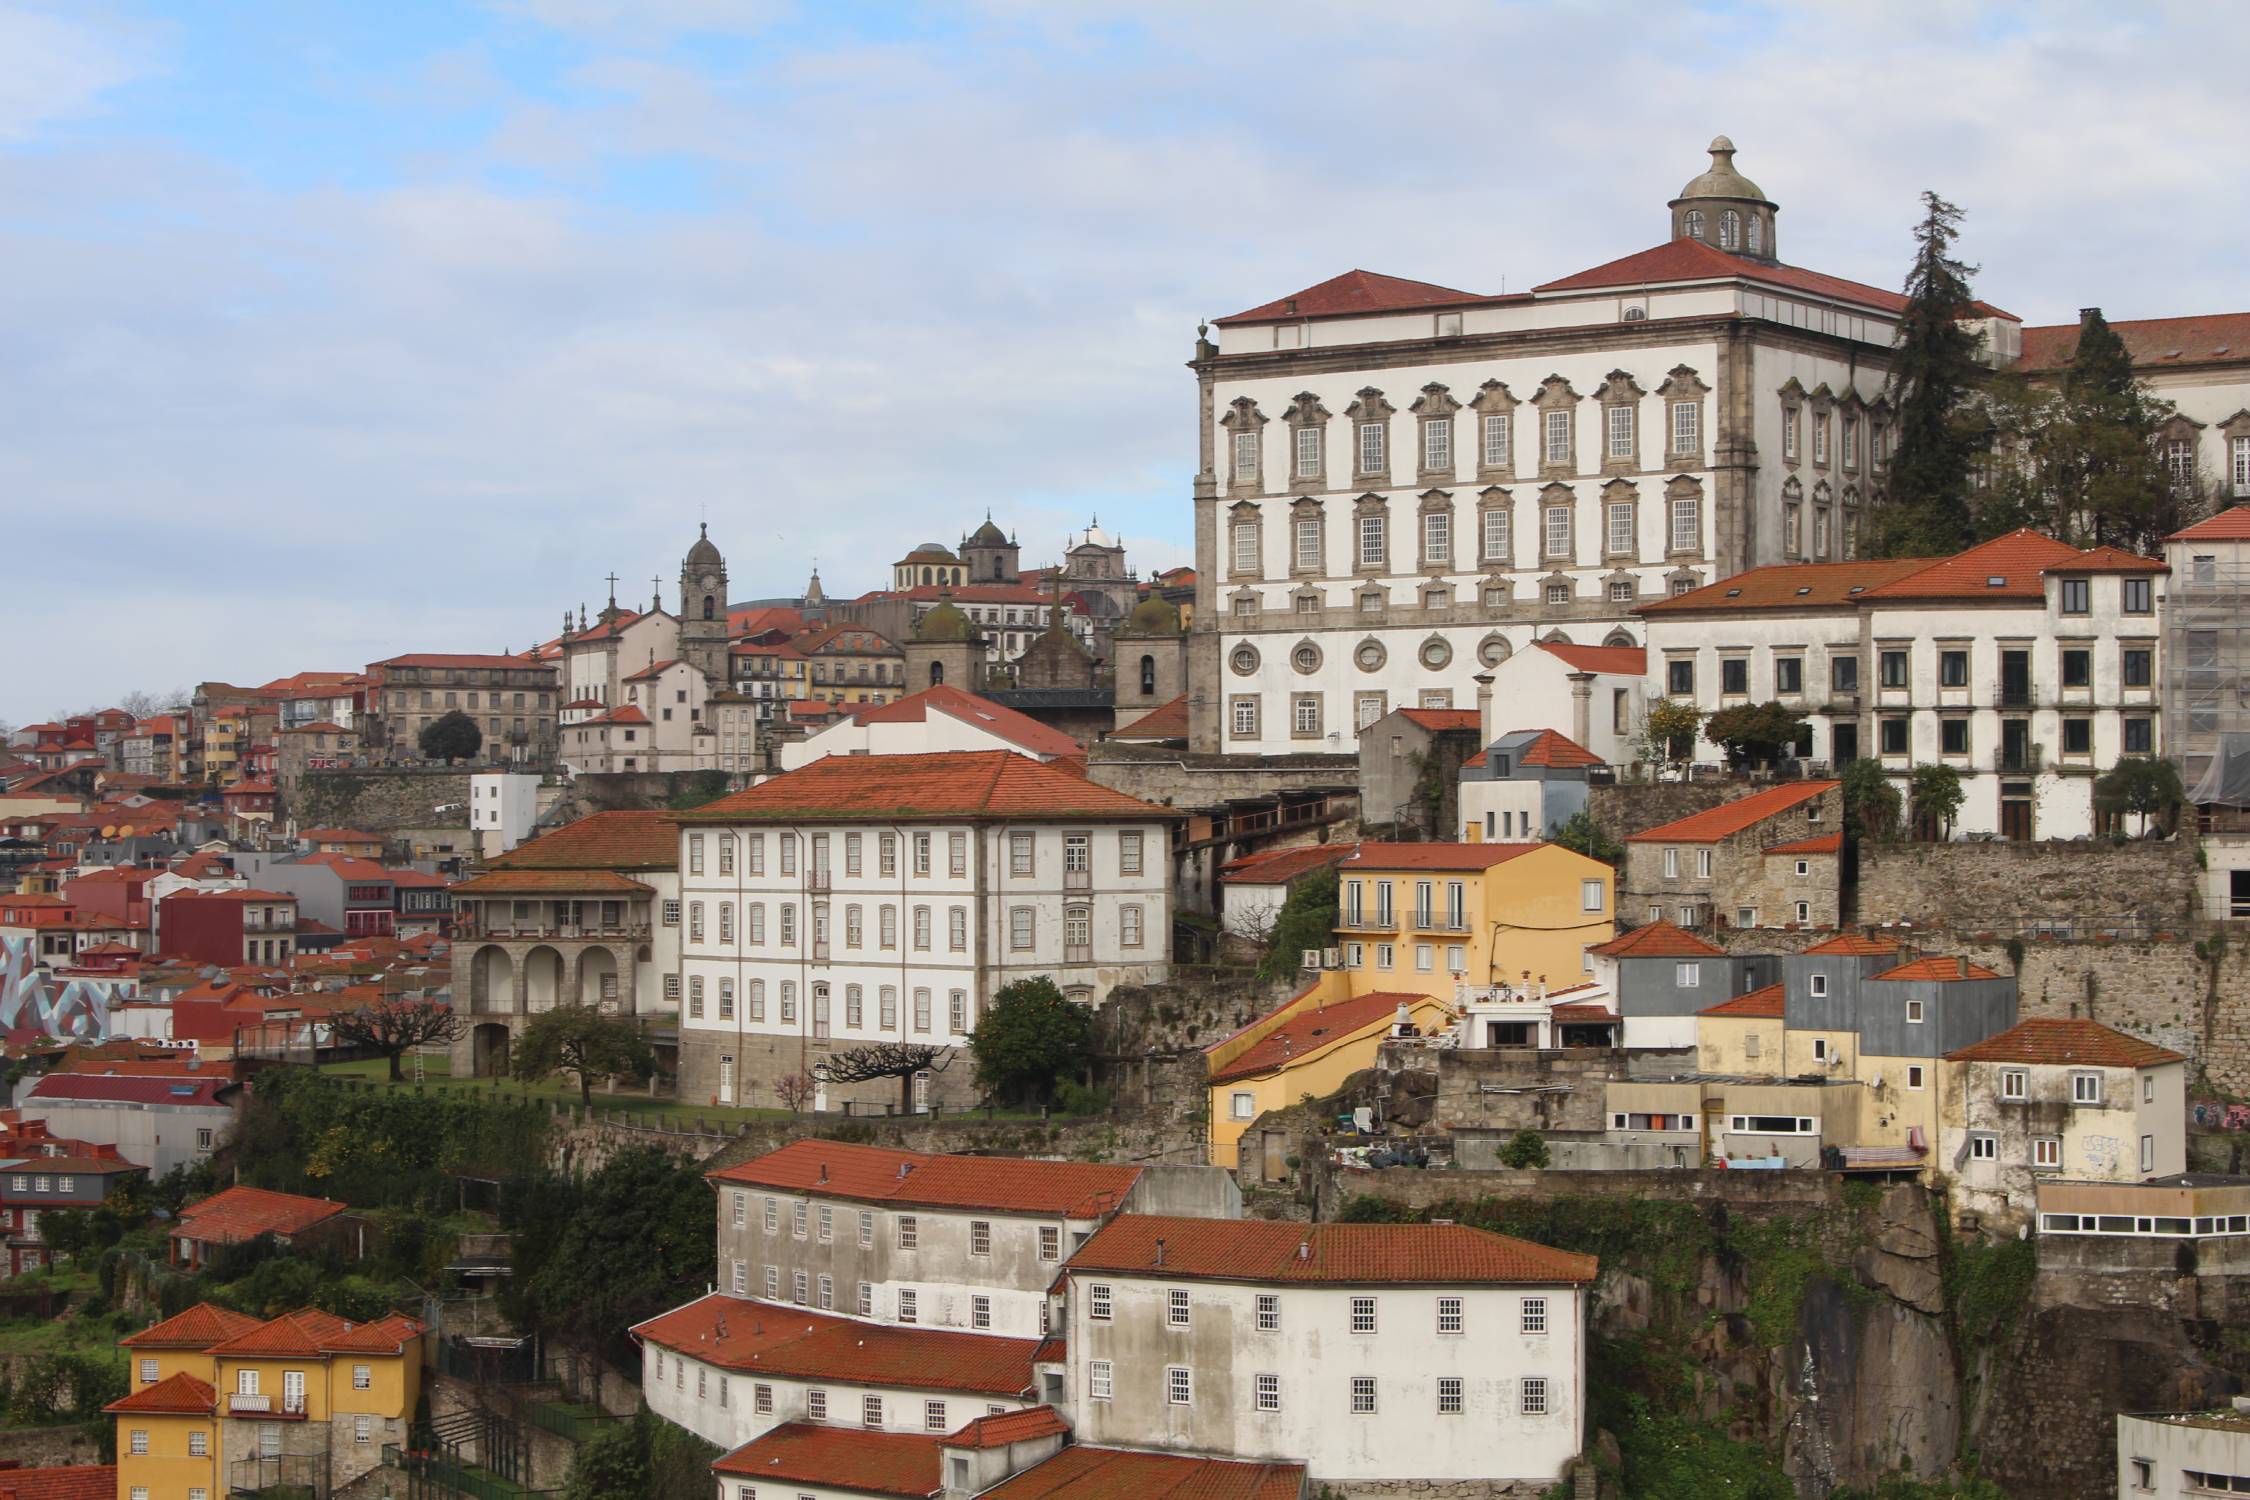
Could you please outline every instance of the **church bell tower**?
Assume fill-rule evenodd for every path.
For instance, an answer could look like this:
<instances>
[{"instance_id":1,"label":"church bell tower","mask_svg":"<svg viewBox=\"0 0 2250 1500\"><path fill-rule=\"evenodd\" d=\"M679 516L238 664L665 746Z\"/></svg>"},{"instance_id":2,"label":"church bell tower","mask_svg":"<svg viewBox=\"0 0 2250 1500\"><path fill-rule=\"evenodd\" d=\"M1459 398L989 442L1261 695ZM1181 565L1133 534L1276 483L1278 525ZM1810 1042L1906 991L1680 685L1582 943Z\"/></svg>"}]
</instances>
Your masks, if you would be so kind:
<instances>
[{"instance_id":1,"label":"church bell tower","mask_svg":"<svg viewBox=\"0 0 2250 1500\"><path fill-rule=\"evenodd\" d=\"M681 658L702 672L710 688L715 691L728 686L728 593L726 564L721 553L708 539L706 523L682 562L679 646Z\"/></svg>"}]
</instances>

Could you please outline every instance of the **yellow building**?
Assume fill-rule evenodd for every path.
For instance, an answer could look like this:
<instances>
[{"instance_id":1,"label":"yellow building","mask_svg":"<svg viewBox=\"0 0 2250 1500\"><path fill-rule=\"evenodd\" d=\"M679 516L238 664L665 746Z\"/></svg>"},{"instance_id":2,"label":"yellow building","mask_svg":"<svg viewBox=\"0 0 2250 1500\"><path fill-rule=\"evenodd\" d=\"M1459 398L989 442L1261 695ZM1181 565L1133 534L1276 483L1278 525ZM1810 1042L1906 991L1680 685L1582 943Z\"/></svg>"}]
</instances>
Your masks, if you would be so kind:
<instances>
[{"instance_id":1,"label":"yellow building","mask_svg":"<svg viewBox=\"0 0 2250 1500\"><path fill-rule=\"evenodd\" d=\"M1239 1140L1250 1123L1267 1111L1331 1094L1353 1073L1373 1065L1380 1043L1394 1032L1403 1008L1407 1025L1424 1034L1442 1029L1451 1018L1449 1005L1428 995L1409 992L1377 992L1349 998L1322 996L1334 986L1317 983L1286 1004L1206 1050L1209 1082L1210 1161L1230 1169L1237 1165Z\"/></svg>"},{"instance_id":2,"label":"yellow building","mask_svg":"<svg viewBox=\"0 0 2250 1500\"><path fill-rule=\"evenodd\" d=\"M146 1500L208 1500L237 1489L303 1484L324 1490L347 1483L378 1464L384 1443L403 1444L420 1395L424 1330L417 1321L394 1313L360 1325L310 1307L264 1321L204 1303L120 1341L130 1354L134 1392L107 1408L116 1416L120 1495L146 1490Z\"/></svg>"},{"instance_id":3,"label":"yellow building","mask_svg":"<svg viewBox=\"0 0 2250 1500\"><path fill-rule=\"evenodd\" d=\"M1452 1000L1458 983L1480 988L1501 984L1566 987L1577 983L1588 971L1585 949L1614 937L1614 870L1601 862L1551 843L1364 843L1338 866L1340 907L1337 927L1340 967L1342 993L1327 998L1350 998L1381 991L1408 991Z\"/></svg>"}]
</instances>

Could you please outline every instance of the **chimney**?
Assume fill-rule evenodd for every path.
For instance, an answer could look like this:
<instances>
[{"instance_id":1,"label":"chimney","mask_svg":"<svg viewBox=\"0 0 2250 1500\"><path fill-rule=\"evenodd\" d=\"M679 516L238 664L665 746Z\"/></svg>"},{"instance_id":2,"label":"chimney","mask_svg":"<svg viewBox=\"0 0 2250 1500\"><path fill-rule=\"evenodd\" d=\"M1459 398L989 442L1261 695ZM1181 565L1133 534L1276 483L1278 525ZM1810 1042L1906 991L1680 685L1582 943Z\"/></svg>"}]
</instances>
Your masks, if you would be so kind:
<instances>
[{"instance_id":1,"label":"chimney","mask_svg":"<svg viewBox=\"0 0 2250 1500\"><path fill-rule=\"evenodd\" d=\"M908 1176L911 1169L911 1165L905 1162L901 1162L898 1169L897 1178L902 1181Z\"/></svg>"},{"instance_id":2,"label":"chimney","mask_svg":"<svg viewBox=\"0 0 2250 1500\"><path fill-rule=\"evenodd\" d=\"M1166 1242L1164 1238L1160 1237L1155 1240L1154 1259L1154 1264L1158 1269L1163 1267L1165 1258Z\"/></svg>"},{"instance_id":3,"label":"chimney","mask_svg":"<svg viewBox=\"0 0 2250 1500\"><path fill-rule=\"evenodd\" d=\"M1301 1240L1297 1250L1297 1259L1302 1262L1309 1261L1312 1257L1311 1247L1308 1239Z\"/></svg>"},{"instance_id":4,"label":"chimney","mask_svg":"<svg viewBox=\"0 0 2250 1500\"><path fill-rule=\"evenodd\" d=\"M2083 328L2091 319L2100 315L2102 310L2097 306L2092 307L2082 307L2079 311L2080 324Z\"/></svg>"},{"instance_id":5,"label":"chimney","mask_svg":"<svg viewBox=\"0 0 2250 1500\"><path fill-rule=\"evenodd\" d=\"M1480 739L1488 745L1496 735L1491 716L1493 674L1481 671L1472 678L1476 685L1476 704Z\"/></svg>"},{"instance_id":6,"label":"chimney","mask_svg":"<svg viewBox=\"0 0 2250 1500\"><path fill-rule=\"evenodd\" d=\"M1966 979L1970 977L1970 964L1965 954L1957 957L1959 978Z\"/></svg>"}]
</instances>

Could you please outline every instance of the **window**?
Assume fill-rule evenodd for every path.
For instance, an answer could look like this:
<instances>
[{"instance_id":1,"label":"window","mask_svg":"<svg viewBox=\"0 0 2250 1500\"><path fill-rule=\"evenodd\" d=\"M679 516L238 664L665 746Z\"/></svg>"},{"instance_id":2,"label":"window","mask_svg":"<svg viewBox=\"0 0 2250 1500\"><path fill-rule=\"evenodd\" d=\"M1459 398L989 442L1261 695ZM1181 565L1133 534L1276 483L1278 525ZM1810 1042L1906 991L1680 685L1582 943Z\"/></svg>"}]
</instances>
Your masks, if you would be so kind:
<instances>
[{"instance_id":1,"label":"window","mask_svg":"<svg viewBox=\"0 0 2250 1500\"><path fill-rule=\"evenodd\" d=\"M1674 696L1692 696L1695 691L1694 663L1692 659L1675 658L1667 661L1667 693Z\"/></svg>"},{"instance_id":2,"label":"window","mask_svg":"<svg viewBox=\"0 0 2250 1500\"><path fill-rule=\"evenodd\" d=\"M191 1457L207 1457L209 1449L209 1435L206 1431L190 1431L188 1438L188 1452Z\"/></svg>"},{"instance_id":3,"label":"window","mask_svg":"<svg viewBox=\"0 0 2250 1500\"><path fill-rule=\"evenodd\" d=\"M1358 469L1361 474L1373 475L1382 473L1386 467L1385 439L1387 431L1381 422L1365 422L1358 425Z\"/></svg>"},{"instance_id":4,"label":"window","mask_svg":"<svg viewBox=\"0 0 2250 1500\"><path fill-rule=\"evenodd\" d=\"M1299 571L1319 571L1322 565L1321 524L1317 517L1301 517L1294 522L1295 566Z\"/></svg>"},{"instance_id":5,"label":"window","mask_svg":"<svg viewBox=\"0 0 2250 1500\"><path fill-rule=\"evenodd\" d=\"M1699 499L1691 495L1675 497L1671 505L1672 525L1671 547L1674 551L1693 552L1700 549Z\"/></svg>"},{"instance_id":6,"label":"window","mask_svg":"<svg viewBox=\"0 0 2250 1500\"><path fill-rule=\"evenodd\" d=\"M2051 1136L2035 1137L2032 1142L2032 1163L2035 1169L2060 1169L2060 1138Z\"/></svg>"},{"instance_id":7,"label":"window","mask_svg":"<svg viewBox=\"0 0 2250 1500\"><path fill-rule=\"evenodd\" d=\"M897 1320L903 1324L913 1324L918 1322L918 1293L912 1289L901 1289L897 1295Z\"/></svg>"},{"instance_id":8,"label":"window","mask_svg":"<svg viewBox=\"0 0 2250 1500\"><path fill-rule=\"evenodd\" d=\"M1903 688L1908 686L1909 654L1903 650L1885 650L1878 654L1880 686L1886 689Z\"/></svg>"},{"instance_id":9,"label":"window","mask_svg":"<svg viewBox=\"0 0 2250 1500\"><path fill-rule=\"evenodd\" d=\"M1256 480L1259 472L1259 435L1252 430L1233 434L1234 473L1237 480Z\"/></svg>"},{"instance_id":10,"label":"window","mask_svg":"<svg viewBox=\"0 0 2250 1500\"><path fill-rule=\"evenodd\" d=\"M1185 1288L1170 1288L1167 1297L1167 1326L1183 1328L1190 1325L1190 1294Z\"/></svg>"},{"instance_id":11,"label":"window","mask_svg":"<svg viewBox=\"0 0 2250 1500\"><path fill-rule=\"evenodd\" d=\"M1454 465L1451 449L1452 424L1449 418L1431 418L1421 422L1423 453L1422 469L1426 471L1451 471Z\"/></svg>"},{"instance_id":12,"label":"window","mask_svg":"<svg viewBox=\"0 0 2250 1500\"><path fill-rule=\"evenodd\" d=\"M1294 444L1296 476L1300 478L1316 477L1320 474L1322 465L1321 429L1310 425L1296 429Z\"/></svg>"},{"instance_id":13,"label":"window","mask_svg":"<svg viewBox=\"0 0 2250 1500\"><path fill-rule=\"evenodd\" d=\"M2090 1104L2097 1105L2103 1102L2102 1075L2094 1072L2075 1072L2071 1077L2073 1103L2084 1105Z\"/></svg>"},{"instance_id":14,"label":"window","mask_svg":"<svg viewBox=\"0 0 2250 1500\"><path fill-rule=\"evenodd\" d=\"M1683 456L1696 455L1700 450L1699 426L1700 406L1693 402L1674 402L1670 408L1672 437L1671 450L1674 455Z\"/></svg>"},{"instance_id":15,"label":"window","mask_svg":"<svg viewBox=\"0 0 2250 1500\"><path fill-rule=\"evenodd\" d=\"M1551 558L1566 558L1572 555L1572 511L1568 505L1552 505L1545 510L1545 555Z\"/></svg>"},{"instance_id":16,"label":"window","mask_svg":"<svg viewBox=\"0 0 2250 1500\"><path fill-rule=\"evenodd\" d=\"M1495 506L1482 511L1482 559L1489 562L1506 562L1511 552L1510 513L1504 506Z\"/></svg>"},{"instance_id":17,"label":"window","mask_svg":"<svg viewBox=\"0 0 2250 1500\"><path fill-rule=\"evenodd\" d=\"M1922 1024L1925 1020L1925 1003L1921 999L1909 1000L1906 1004L1906 1019L1909 1024Z\"/></svg>"},{"instance_id":18,"label":"window","mask_svg":"<svg viewBox=\"0 0 2250 1500\"><path fill-rule=\"evenodd\" d=\"M2121 665L2121 682L2128 687L2147 687L2152 685L2152 651L2147 648L2127 648L2122 652Z\"/></svg>"},{"instance_id":19,"label":"window","mask_svg":"<svg viewBox=\"0 0 2250 1500\"><path fill-rule=\"evenodd\" d=\"M1386 518L1378 513L1369 513L1359 517L1359 562L1362 567L1382 567L1387 557L1386 536Z\"/></svg>"},{"instance_id":20,"label":"window","mask_svg":"<svg viewBox=\"0 0 2250 1500\"><path fill-rule=\"evenodd\" d=\"M1606 550L1613 554L1631 554L1634 550L1634 506L1629 502L1613 502L1606 507Z\"/></svg>"},{"instance_id":21,"label":"window","mask_svg":"<svg viewBox=\"0 0 2250 1500\"><path fill-rule=\"evenodd\" d=\"M1858 689L1858 658L1850 656L1831 657L1831 687L1833 692L1857 694Z\"/></svg>"},{"instance_id":22,"label":"window","mask_svg":"<svg viewBox=\"0 0 2250 1500\"><path fill-rule=\"evenodd\" d=\"M896 1243L899 1249L915 1249L918 1245L918 1221L915 1215L900 1215L897 1221Z\"/></svg>"},{"instance_id":23,"label":"window","mask_svg":"<svg viewBox=\"0 0 2250 1500\"><path fill-rule=\"evenodd\" d=\"M158 1378L158 1361L152 1358L145 1358L139 1361L139 1381L144 1384L154 1384Z\"/></svg>"},{"instance_id":24,"label":"window","mask_svg":"<svg viewBox=\"0 0 2250 1500\"><path fill-rule=\"evenodd\" d=\"M1450 532L1451 514L1443 511L1431 511L1423 515L1423 562L1427 565L1450 565L1452 561L1452 544Z\"/></svg>"},{"instance_id":25,"label":"window","mask_svg":"<svg viewBox=\"0 0 2250 1500\"><path fill-rule=\"evenodd\" d=\"M869 1428L880 1429L884 1423L883 1398L875 1395L865 1395L862 1399L862 1426Z\"/></svg>"},{"instance_id":26,"label":"window","mask_svg":"<svg viewBox=\"0 0 2250 1500\"><path fill-rule=\"evenodd\" d=\"M129 1435L129 1452L136 1456L146 1456L150 1452L148 1431L144 1429L133 1429Z\"/></svg>"},{"instance_id":27,"label":"window","mask_svg":"<svg viewBox=\"0 0 2250 1500\"><path fill-rule=\"evenodd\" d=\"M1965 650L1949 650L1939 651L1939 685L1943 688L1966 688L1969 683L1969 653ZM1885 686L1902 685L1886 681Z\"/></svg>"},{"instance_id":28,"label":"window","mask_svg":"<svg viewBox=\"0 0 2250 1500\"><path fill-rule=\"evenodd\" d=\"M1233 554L1233 572L1249 574L1257 574L1259 566L1259 548L1258 527L1256 522L1235 522L1232 528Z\"/></svg>"},{"instance_id":29,"label":"window","mask_svg":"<svg viewBox=\"0 0 2250 1500\"><path fill-rule=\"evenodd\" d=\"M1950 756L1967 756L1970 750L1970 722L1964 718L1947 718L1940 721L1940 748L1942 754Z\"/></svg>"},{"instance_id":30,"label":"window","mask_svg":"<svg viewBox=\"0 0 2250 1500\"><path fill-rule=\"evenodd\" d=\"M1925 1070L1924 1066L1916 1064L1907 1066L1906 1073L1906 1087L1911 1091L1921 1091L1925 1085Z\"/></svg>"},{"instance_id":31,"label":"window","mask_svg":"<svg viewBox=\"0 0 2250 1500\"><path fill-rule=\"evenodd\" d=\"M2024 1100L2028 1094L2028 1072L2022 1069L2004 1069L2000 1075L2001 1097L2008 1100Z\"/></svg>"},{"instance_id":32,"label":"window","mask_svg":"<svg viewBox=\"0 0 2250 1500\"><path fill-rule=\"evenodd\" d=\"M1721 693L1725 696L1747 696L1749 662L1743 658L1727 658L1721 660Z\"/></svg>"},{"instance_id":33,"label":"window","mask_svg":"<svg viewBox=\"0 0 2250 1500\"><path fill-rule=\"evenodd\" d=\"M862 1281L857 1285L857 1312L860 1317L871 1317L873 1313L873 1284Z\"/></svg>"},{"instance_id":34,"label":"window","mask_svg":"<svg viewBox=\"0 0 2250 1500\"><path fill-rule=\"evenodd\" d=\"M2084 615L2090 613L2090 580L2082 578L2064 578L2060 586L2060 612L2067 615Z\"/></svg>"},{"instance_id":35,"label":"window","mask_svg":"<svg viewBox=\"0 0 2250 1500\"><path fill-rule=\"evenodd\" d=\"M1780 695L1791 696L1801 695L1803 691L1803 659L1798 657L1787 656L1774 658L1775 691Z\"/></svg>"},{"instance_id":36,"label":"window","mask_svg":"<svg viewBox=\"0 0 2250 1500\"><path fill-rule=\"evenodd\" d=\"M1793 406L1784 407L1782 431L1782 453L1785 460L1794 461L1799 454L1799 409Z\"/></svg>"},{"instance_id":37,"label":"window","mask_svg":"<svg viewBox=\"0 0 2250 1500\"><path fill-rule=\"evenodd\" d=\"M1355 1334L1372 1334L1377 1331L1376 1310L1376 1299L1371 1296L1354 1296L1350 1303L1350 1331Z\"/></svg>"},{"instance_id":38,"label":"window","mask_svg":"<svg viewBox=\"0 0 2250 1500\"><path fill-rule=\"evenodd\" d=\"M1192 1373L1187 1367L1171 1366L1166 1368L1166 1395L1168 1404L1179 1406L1192 1405Z\"/></svg>"},{"instance_id":39,"label":"window","mask_svg":"<svg viewBox=\"0 0 2250 1500\"><path fill-rule=\"evenodd\" d=\"M1110 1321L1112 1316L1112 1288L1107 1284L1094 1283L1088 1286L1088 1318L1094 1321Z\"/></svg>"},{"instance_id":40,"label":"window","mask_svg":"<svg viewBox=\"0 0 2250 1500\"><path fill-rule=\"evenodd\" d=\"M2152 612L2152 582L2147 577L2124 579L2122 594L2122 612L2129 614L2148 614ZM2250 438L2236 438L2235 443L2237 470L2237 495L2250 492L2250 477L2246 477L2245 465L2250 463Z\"/></svg>"},{"instance_id":41,"label":"window","mask_svg":"<svg viewBox=\"0 0 2250 1500\"><path fill-rule=\"evenodd\" d=\"M1607 408L1607 456L1614 460L1632 459L1634 451L1634 412L1630 406L1614 405Z\"/></svg>"},{"instance_id":42,"label":"window","mask_svg":"<svg viewBox=\"0 0 2250 1500\"><path fill-rule=\"evenodd\" d=\"M1878 724L1878 746L1880 754L1902 756L1909 753L1909 724L1907 718L1894 716L1881 719Z\"/></svg>"},{"instance_id":43,"label":"window","mask_svg":"<svg viewBox=\"0 0 2250 1500\"><path fill-rule=\"evenodd\" d=\"M1440 1414L1460 1414L1463 1410L1463 1380L1459 1377L1440 1377L1437 1382L1437 1409Z\"/></svg>"},{"instance_id":44,"label":"window","mask_svg":"<svg viewBox=\"0 0 2250 1500\"><path fill-rule=\"evenodd\" d=\"M1997 1137L1988 1133L1973 1133L1970 1138L1970 1155L1973 1160L1991 1161L1997 1159Z\"/></svg>"},{"instance_id":45,"label":"window","mask_svg":"<svg viewBox=\"0 0 2250 1500\"><path fill-rule=\"evenodd\" d=\"M1256 1325L1259 1331L1277 1331L1280 1327L1280 1302L1277 1294L1258 1294L1255 1299Z\"/></svg>"},{"instance_id":46,"label":"window","mask_svg":"<svg viewBox=\"0 0 2250 1500\"><path fill-rule=\"evenodd\" d=\"M372 1416L364 1414L354 1416L354 1441L358 1446L370 1443L372 1435Z\"/></svg>"},{"instance_id":47,"label":"window","mask_svg":"<svg viewBox=\"0 0 2250 1500\"><path fill-rule=\"evenodd\" d=\"M1527 1376L1522 1381L1520 1388L1520 1411L1523 1416L1542 1416L1548 1413L1548 1382L1545 1377Z\"/></svg>"},{"instance_id":48,"label":"window","mask_svg":"<svg viewBox=\"0 0 2250 1500\"><path fill-rule=\"evenodd\" d=\"M1511 419L1508 413L1486 413L1481 419L1481 462L1485 468L1506 469L1511 465Z\"/></svg>"},{"instance_id":49,"label":"window","mask_svg":"<svg viewBox=\"0 0 2250 1500\"><path fill-rule=\"evenodd\" d=\"M2153 1173L2155 1169L2155 1139L2153 1135L2142 1135L2139 1139L2139 1170L2144 1174Z\"/></svg>"},{"instance_id":50,"label":"window","mask_svg":"<svg viewBox=\"0 0 2250 1500\"><path fill-rule=\"evenodd\" d=\"M1377 1383L1374 1376L1353 1376L1350 1382L1350 1395L1351 1411L1355 1414L1374 1414L1377 1409Z\"/></svg>"},{"instance_id":51,"label":"window","mask_svg":"<svg viewBox=\"0 0 2250 1500\"><path fill-rule=\"evenodd\" d=\"M2062 719L2062 753L2067 756L2087 756L2092 754L2092 720L2082 717Z\"/></svg>"},{"instance_id":52,"label":"window","mask_svg":"<svg viewBox=\"0 0 2250 1500\"><path fill-rule=\"evenodd\" d=\"M1700 962L1683 961L1676 963L1675 983L1677 988L1700 988Z\"/></svg>"},{"instance_id":53,"label":"window","mask_svg":"<svg viewBox=\"0 0 2250 1500\"><path fill-rule=\"evenodd\" d=\"M1111 1361L1105 1360L1090 1360L1087 1367L1088 1383L1088 1394L1090 1399L1107 1401L1113 1399L1113 1373Z\"/></svg>"},{"instance_id":54,"label":"window","mask_svg":"<svg viewBox=\"0 0 2250 1500\"><path fill-rule=\"evenodd\" d=\"M372 1389L371 1365L355 1363L352 1367L352 1381L351 1388L356 1391L366 1391Z\"/></svg>"},{"instance_id":55,"label":"window","mask_svg":"<svg viewBox=\"0 0 2250 1500\"><path fill-rule=\"evenodd\" d=\"M794 1270L792 1274L792 1301L799 1306L806 1305L809 1300L809 1276L805 1270Z\"/></svg>"},{"instance_id":56,"label":"window","mask_svg":"<svg viewBox=\"0 0 2250 1500\"><path fill-rule=\"evenodd\" d=\"M942 1400L925 1400L924 1427L925 1431L942 1433L950 1430L947 1420L947 1403Z\"/></svg>"},{"instance_id":57,"label":"window","mask_svg":"<svg viewBox=\"0 0 2250 1500\"><path fill-rule=\"evenodd\" d=\"M2092 684L2091 651L2083 648L2064 649L2060 654L2061 683L2064 688L2089 688Z\"/></svg>"},{"instance_id":58,"label":"window","mask_svg":"<svg viewBox=\"0 0 2250 1500\"><path fill-rule=\"evenodd\" d=\"M1441 1335L1460 1335L1464 1328L1463 1299L1456 1297L1439 1297L1436 1306L1436 1332Z\"/></svg>"},{"instance_id":59,"label":"window","mask_svg":"<svg viewBox=\"0 0 2250 1500\"><path fill-rule=\"evenodd\" d=\"M1568 410L1550 410L1545 414L1544 429L1545 436L1544 445L1545 462L1550 465L1567 465L1572 461L1571 418Z\"/></svg>"},{"instance_id":60,"label":"window","mask_svg":"<svg viewBox=\"0 0 2250 1500\"><path fill-rule=\"evenodd\" d=\"M1254 1387L1255 1409L1264 1412L1274 1412L1281 1410L1280 1380L1276 1373L1259 1373L1254 1376Z\"/></svg>"},{"instance_id":61,"label":"window","mask_svg":"<svg viewBox=\"0 0 2250 1500\"><path fill-rule=\"evenodd\" d=\"M691 1019L701 1019L704 1014L704 978L699 975L690 977L688 982L689 1002L689 1015Z\"/></svg>"}]
</instances>

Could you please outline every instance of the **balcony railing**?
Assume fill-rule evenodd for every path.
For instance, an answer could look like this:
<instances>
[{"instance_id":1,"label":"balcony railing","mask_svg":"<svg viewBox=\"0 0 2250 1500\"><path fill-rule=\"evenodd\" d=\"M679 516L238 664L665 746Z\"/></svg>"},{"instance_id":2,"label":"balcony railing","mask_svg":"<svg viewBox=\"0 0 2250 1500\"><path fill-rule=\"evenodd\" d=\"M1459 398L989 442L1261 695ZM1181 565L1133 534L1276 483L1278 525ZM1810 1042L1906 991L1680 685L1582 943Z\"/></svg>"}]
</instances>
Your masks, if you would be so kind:
<instances>
[{"instance_id":1,"label":"balcony railing","mask_svg":"<svg viewBox=\"0 0 2250 1500\"><path fill-rule=\"evenodd\" d=\"M1993 759L1994 769L2000 773L2035 774L2043 768L2044 748L2036 743L2014 748L2003 746L1995 752Z\"/></svg>"},{"instance_id":2,"label":"balcony railing","mask_svg":"<svg viewBox=\"0 0 2250 1500\"><path fill-rule=\"evenodd\" d=\"M1337 925L1339 931L1382 933L1396 932L1399 926L1394 914L1347 909L1340 915Z\"/></svg>"},{"instance_id":3,"label":"balcony railing","mask_svg":"<svg viewBox=\"0 0 2250 1500\"><path fill-rule=\"evenodd\" d=\"M228 1409L231 1414L252 1414L265 1416L302 1418L305 1414L305 1397L274 1396L269 1393L251 1393L235 1392L228 1395Z\"/></svg>"},{"instance_id":4,"label":"balcony railing","mask_svg":"<svg viewBox=\"0 0 2250 1500\"><path fill-rule=\"evenodd\" d=\"M2029 709L2035 707L2039 698L2033 684L2026 682L2013 682L2003 679L1995 684L1993 691L1993 703L2001 709Z\"/></svg>"}]
</instances>

